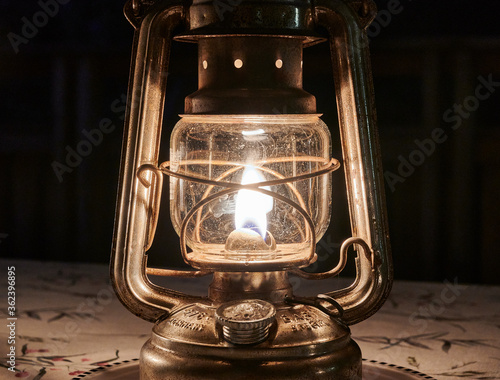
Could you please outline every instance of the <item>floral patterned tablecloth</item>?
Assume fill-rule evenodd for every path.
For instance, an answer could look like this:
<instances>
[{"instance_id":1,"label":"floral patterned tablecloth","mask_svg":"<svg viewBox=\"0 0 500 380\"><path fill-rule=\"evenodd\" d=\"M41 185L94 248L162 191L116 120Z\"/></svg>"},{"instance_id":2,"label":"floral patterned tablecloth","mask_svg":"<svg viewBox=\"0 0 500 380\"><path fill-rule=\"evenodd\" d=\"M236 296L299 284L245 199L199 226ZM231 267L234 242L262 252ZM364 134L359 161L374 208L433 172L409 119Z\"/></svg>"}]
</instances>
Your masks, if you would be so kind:
<instances>
[{"instance_id":1,"label":"floral patterned tablecloth","mask_svg":"<svg viewBox=\"0 0 500 380\"><path fill-rule=\"evenodd\" d=\"M148 339L152 325L130 314L117 300L109 283L108 267L103 265L55 263L0 260L0 270L6 273L0 277L4 296L0 316L4 320L0 329L1 362L0 379L16 378L52 380L78 378L90 371L108 364L137 358L142 345ZM425 373L437 379L500 379L500 287L462 285L455 281L440 283L395 282L390 298L377 314L352 328L354 338L362 348L363 357L381 362L391 363ZM8 267L15 267L15 316L7 315ZM206 290L207 281L182 280L176 280L172 287L196 294ZM299 293L319 292L322 285L295 279L294 286ZM11 356L15 357L15 369L11 365ZM15 349L15 355L11 355L11 347Z\"/></svg>"}]
</instances>

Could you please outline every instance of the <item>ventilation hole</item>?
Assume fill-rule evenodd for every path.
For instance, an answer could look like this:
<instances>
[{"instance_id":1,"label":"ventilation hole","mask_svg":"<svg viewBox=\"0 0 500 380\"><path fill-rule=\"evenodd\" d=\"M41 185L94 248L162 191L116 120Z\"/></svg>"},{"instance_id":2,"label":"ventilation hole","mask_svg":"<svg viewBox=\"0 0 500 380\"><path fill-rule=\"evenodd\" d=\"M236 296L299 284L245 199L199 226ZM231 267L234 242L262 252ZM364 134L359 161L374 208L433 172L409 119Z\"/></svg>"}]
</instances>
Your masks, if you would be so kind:
<instances>
[{"instance_id":1,"label":"ventilation hole","mask_svg":"<svg viewBox=\"0 0 500 380\"><path fill-rule=\"evenodd\" d=\"M275 63L276 68L280 69L280 67L281 69L283 65L283 61L281 59L277 59Z\"/></svg>"},{"instance_id":2,"label":"ventilation hole","mask_svg":"<svg viewBox=\"0 0 500 380\"><path fill-rule=\"evenodd\" d=\"M205 59L202 63L202 65L204 69L207 69L208 65L208 63Z\"/></svg>"},{"instance_id":3,"label":"ventilation hole","mask_svg":"<svg viewBox=\"0 0 500 380\"><path fill-rule=\"evenodd\" d=\"M240 68L243 66L243 61L240 59L236 59L234 62L234 66L239 69Z\"/></svg>"}]
</instances>

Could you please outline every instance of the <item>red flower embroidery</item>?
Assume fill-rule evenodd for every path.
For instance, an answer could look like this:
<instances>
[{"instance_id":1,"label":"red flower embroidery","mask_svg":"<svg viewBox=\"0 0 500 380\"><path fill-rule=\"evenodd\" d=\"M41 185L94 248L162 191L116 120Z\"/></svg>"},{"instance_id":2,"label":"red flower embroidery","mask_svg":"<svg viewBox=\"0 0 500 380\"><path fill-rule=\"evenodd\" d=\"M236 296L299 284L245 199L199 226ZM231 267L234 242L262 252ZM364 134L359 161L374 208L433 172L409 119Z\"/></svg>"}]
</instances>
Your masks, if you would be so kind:
<instances>
[{"instance_id":1,"label":"red flower embroidery","mask_svg":"<svg viewBox=\"0 0 500 380\"><path fill-rule=\"evenodd\" d=\"M47 349L28 349L24 352L29 353L45 353L50 351Z\"/></svg>"}]
</instances>

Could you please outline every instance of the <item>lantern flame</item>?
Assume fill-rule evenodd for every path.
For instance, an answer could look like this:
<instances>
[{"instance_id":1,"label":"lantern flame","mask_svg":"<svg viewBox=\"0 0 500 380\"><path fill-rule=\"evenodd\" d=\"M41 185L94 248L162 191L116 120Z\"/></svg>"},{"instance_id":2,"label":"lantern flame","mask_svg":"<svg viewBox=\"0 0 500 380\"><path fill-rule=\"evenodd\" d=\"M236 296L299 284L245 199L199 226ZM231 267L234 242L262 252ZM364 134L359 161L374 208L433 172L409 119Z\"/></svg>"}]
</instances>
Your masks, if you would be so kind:
<instances>
[{"instance_id":1,"label":"lantern flame","mask_svg":"<svg viewBox=\"0 0 500 380\"><path fill-rule=\"evenodd\" d=\"M264 240L265 239L267 230L267 218L266 214L273 209L273 199L272 197L253 190L242 189L238 191L236 198L235 215L235 224L237 229L242 229L254 231L257 230ZM247 166L243 173L241 184L244 185L262 182L265 180L254 167ZM262 189L270 190L269 186L266 186Z\"/></svg>"}]
</instances>

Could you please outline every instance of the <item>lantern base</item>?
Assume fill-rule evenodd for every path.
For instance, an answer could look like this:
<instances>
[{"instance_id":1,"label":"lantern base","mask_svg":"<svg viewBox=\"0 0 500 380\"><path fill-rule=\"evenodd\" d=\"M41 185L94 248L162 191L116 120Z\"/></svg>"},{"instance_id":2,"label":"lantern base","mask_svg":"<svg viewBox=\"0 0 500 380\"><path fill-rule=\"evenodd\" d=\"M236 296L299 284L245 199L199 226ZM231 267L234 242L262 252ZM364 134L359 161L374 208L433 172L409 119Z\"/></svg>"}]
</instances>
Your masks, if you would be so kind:
<instances>
[{"instance_id":1,"label":"lantern base","mask_svg":"<svg viewBox=\"0 0 500 380\"><path fill-rule=\"evenodd\" d=\"M221 325L216 322L215 312L218 305L206 304L193 304L173 312L155 325L151 338L142 348L140 362L140 380L176 380L215 379L219 380L248 379L252 378L293 380L316 379L361 380L361 352L358 346L350 337L350 332L348 327L313 306L276 304L276 317L270 328L268 338L261 343L253 345L236 345L225 341Z\"/></svg>"}]
</instances>

